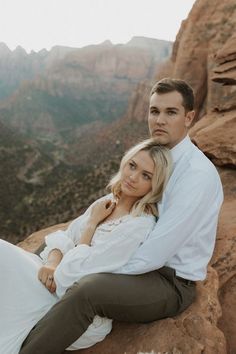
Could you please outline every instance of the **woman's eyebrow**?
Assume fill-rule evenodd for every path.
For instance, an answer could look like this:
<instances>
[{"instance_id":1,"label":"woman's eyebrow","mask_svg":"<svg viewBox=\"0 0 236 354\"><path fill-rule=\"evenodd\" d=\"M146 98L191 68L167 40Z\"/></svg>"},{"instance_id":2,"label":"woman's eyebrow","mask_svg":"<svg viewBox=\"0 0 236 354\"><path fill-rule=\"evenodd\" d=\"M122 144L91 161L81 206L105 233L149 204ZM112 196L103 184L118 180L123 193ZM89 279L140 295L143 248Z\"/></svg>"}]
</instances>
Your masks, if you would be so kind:
<instances>
[{"instance_id":1,"label":"woman's eyebrow","mask_svg":"<svg viewBox=\"0 0 236 354\"><path fill-rule=\"evenodd\" d=\"M136 165L138 164L132 159L130 159L130 162L134 163Z\"/></svg>"},{"instance_id":2,"label":"woman's eyebrow","mask_svg":"<svg viewBox=\"0 0 236 354\"><path fill-rule=\"evenodd\" d=\"M153 173L149 171L145 170L142 171L150 175L153 175Z\"/></svg>"}]
</instances>

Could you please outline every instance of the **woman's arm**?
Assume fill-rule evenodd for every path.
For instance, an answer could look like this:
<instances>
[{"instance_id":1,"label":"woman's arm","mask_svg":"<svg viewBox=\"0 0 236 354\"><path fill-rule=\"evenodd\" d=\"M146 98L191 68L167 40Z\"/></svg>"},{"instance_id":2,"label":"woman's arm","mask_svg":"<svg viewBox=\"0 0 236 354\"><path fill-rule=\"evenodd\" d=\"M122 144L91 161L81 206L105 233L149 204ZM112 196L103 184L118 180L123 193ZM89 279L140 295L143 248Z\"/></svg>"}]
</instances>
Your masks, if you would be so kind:
<instances>
[{"instance_id":1,"label":"woman's arm","mask_svg":"<svg viewBox=\"0 0 236 354\"><path fill-rule=\"evenodd\" d=\"M71 250L63 257L62 261L57 268L55 272L55 276L57 287L57 294L60 298L71 285L78 281L84 276L91 273L110 272L118 272L121 267L126 264L141 243L145 241L148 234L153 228L155 224L155 219L150 216L146 217L129 218L125 221L119 224L110 231L108 237L104 238L103 241L98 243L91 247L86 244L78 244L78 246Z\"/></svg>"},{"instance_id":2,"label":"woman's arm","mask_svg":"<svg viewBox=\"0 0 236 354\"><path fill-rule=\"evenodd\" d=\"M84 244L90 246L92 238L98 224L112 213L116 204L108 200L103 200L98 202L92 207L88 221L86 226L82 232L80 239L79 244ZM56 291L56 284L54 280L54 273L57 267L60 263L63 257L63 253L60 249L56 248L56 242L55 245L55 249L51 249L48 255L45 265L41 267L38 273L38 278L45 286L52 293ZM63 236L57 236L62 237Z\"/></svg>"}]
</instances>

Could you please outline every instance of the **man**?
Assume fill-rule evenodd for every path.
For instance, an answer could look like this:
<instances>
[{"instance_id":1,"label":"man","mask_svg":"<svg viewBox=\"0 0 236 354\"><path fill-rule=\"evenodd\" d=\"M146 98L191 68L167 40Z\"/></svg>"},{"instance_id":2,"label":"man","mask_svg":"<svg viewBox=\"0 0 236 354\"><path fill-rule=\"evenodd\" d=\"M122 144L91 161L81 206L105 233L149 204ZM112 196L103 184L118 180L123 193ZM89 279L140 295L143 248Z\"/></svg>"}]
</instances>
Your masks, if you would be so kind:
<instances>
[{"instance_id":1,"label":"man","mask_svg":"<svg viewBox=\"0 0 236 354\"><path fill-rule=\"evenodd\" d=\"M70 288L60 302L53 307L31 332L24 344L20 354L59 354L85 332L95 315L111 318L119 321L138 322L147 322L179 314L191 304L195 297L195 281L202 280L206 277L207 265L212 255L214 247L218 215L223 198L221 182L214 166L197 147L192 144L187 134L194 118L193 104L194 100L192 89L182 80L164 79L155 84L151 92L148 122L151 136L171 149L174 165L173 172L165 190L162 201L159 205L159 219L155 228L127 265L122 268L118 274L96 274L87 276Z\"/></svg>"}]
</instances>

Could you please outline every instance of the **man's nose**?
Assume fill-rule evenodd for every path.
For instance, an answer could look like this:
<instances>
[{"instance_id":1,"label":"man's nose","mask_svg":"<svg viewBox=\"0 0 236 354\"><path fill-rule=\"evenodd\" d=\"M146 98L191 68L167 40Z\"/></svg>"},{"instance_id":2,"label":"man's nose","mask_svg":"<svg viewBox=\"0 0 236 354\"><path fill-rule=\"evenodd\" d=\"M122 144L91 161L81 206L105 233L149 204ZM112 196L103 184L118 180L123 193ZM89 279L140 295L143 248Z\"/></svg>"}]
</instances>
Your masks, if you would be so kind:
<instances>
[{"instance_id":1,"label":"man's nose","mask_svg":"<svg viewBox=\"0 0 236 354\"><path fill-rule=\"evenodd\" d=\"M163 113L159 113L157 117L156 118L156 123L159 124L165 124L166 123L165 114Z\"/></svg>"}]
</instances>

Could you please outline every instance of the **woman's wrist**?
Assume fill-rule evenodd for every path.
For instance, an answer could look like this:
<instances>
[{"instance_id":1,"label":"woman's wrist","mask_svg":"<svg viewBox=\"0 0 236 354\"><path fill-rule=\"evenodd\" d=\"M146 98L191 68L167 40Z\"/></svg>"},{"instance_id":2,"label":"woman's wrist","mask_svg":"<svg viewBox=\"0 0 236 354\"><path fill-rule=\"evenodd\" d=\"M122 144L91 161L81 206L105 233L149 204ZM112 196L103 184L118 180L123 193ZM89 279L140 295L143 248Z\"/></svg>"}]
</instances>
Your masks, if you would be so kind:
<instances>
[{"instance_id":1,"label":"woman's wrist","mask_svg":"<svg viewBox=\"0 0 236 354\"><path fill-rule=\"evenodd\" d=\"M96 229L100 221L99 221L95 219L90 217L88 220L86 228L87 228L87 227L92 229Z\"/></svg>"},{"instance_id":2,"label":"woman's wrist","mask_svg":"<svg viewBox=\"0 0 236 354\"><path fill-rule=\"evenodd\" d=\"M52 250L51 250L48 256L48 258L46 262L46 265L51 267L55 267L56 268L61 261L61 260L63 257L63 256L62 252L58 249L54 249Z\"/></svg>"},{"instance_id":3,"label":"woman's wrist","mask_svg":"<svg viewBox=\"0 0 236 354\"><path fill-rule=\"evenodd\" d=\"M91 223L89 222L83 231L83 232L80 239L79 244L85 244L89 246L90 246L91 242L92 239L97 226L96 223Z\"/></svg>"}]
</instances>

